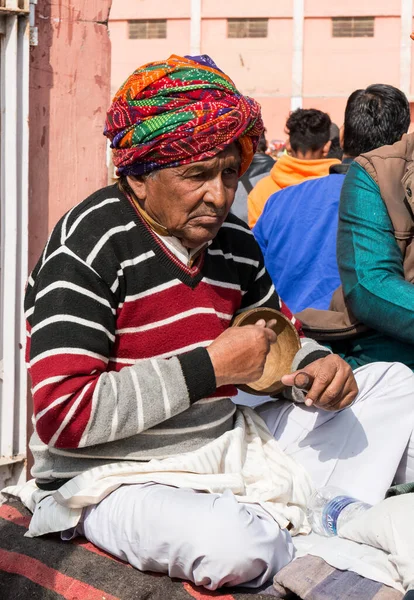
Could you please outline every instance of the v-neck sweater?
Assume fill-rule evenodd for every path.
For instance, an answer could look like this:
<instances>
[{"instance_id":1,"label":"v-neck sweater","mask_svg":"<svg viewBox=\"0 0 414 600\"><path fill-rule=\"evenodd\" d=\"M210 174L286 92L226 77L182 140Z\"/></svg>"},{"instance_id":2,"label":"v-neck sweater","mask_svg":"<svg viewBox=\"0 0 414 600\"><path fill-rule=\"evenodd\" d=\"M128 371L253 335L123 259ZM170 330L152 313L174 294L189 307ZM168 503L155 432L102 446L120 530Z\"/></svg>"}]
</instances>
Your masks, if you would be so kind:
<instances>
[{"instance_id":1,"label":"v-neck sweater","mask_svg":"<svg viewBox=\"0 0 414 600\"><path fill-rule=\"evenodd\" d=\"M151 460L197 449L231 429L236 408L231 399L238 392L233 385L216 389L214 371L206 347L224 331L238 311L262 305L290 314L280 301L265 268L260 250L247 226L234 215L229 215L211 244L189 269L164 245L116 185L98 191L67 213L54 228L42 256L29 279L25 301L28 334L27 357L32 384L35 430L30 444L35 460L32 473L41 483L71 477L89 468L120 460Z\"/></svg>"}]
</instances>

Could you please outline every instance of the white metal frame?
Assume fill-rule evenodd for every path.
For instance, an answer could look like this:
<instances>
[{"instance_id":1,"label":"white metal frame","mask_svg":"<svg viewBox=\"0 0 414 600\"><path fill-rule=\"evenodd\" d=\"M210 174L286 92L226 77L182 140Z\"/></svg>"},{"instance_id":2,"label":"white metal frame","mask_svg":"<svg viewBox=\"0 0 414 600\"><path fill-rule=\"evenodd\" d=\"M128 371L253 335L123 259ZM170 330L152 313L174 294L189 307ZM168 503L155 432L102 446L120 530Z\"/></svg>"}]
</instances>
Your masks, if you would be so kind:
<instances>
[{"instance_id":1,"label":"white metal frame","mask_svg":"<svg viewBox=\"0 0 414 600\"><path fill-rule=\"evenodd\" d=\"M201 0L191 0L191 25L190 23L191 30L190 53L192 56L201 54Z\"/></svg>"},{"instance_id":2,"label":"white metal frame","mask_svg":"<svg viewBox=\"0 0 414 600\"><path fill-rule=\"evenodd\" d=\"M304 0L294 0L293 7L293 43L292 66L292 81L291 104L291 110L293 111L298 108L302 108L303 98L303 59L304 37L304 13L305 11Z\"/></svg>"},{"instance_id":3,"label":"white metal frame","mask_svg":"<svg viewBox=\"0 0 414 600\"><path fill-rule=\"evenodd\" d=\"M26 455L26 418L27 380L24 355L25 343L25 326L23 312L23 299L28 267L28 143L29 45L29 0L7 0L0 5L0 130L1 144L0 167L0 310L1 314L0 331L0 356L2 371L0 377L0 483L25 478L24 460ZM1 470L5 466L9 467L7 477Z\"/></svg>"}]
</instances>

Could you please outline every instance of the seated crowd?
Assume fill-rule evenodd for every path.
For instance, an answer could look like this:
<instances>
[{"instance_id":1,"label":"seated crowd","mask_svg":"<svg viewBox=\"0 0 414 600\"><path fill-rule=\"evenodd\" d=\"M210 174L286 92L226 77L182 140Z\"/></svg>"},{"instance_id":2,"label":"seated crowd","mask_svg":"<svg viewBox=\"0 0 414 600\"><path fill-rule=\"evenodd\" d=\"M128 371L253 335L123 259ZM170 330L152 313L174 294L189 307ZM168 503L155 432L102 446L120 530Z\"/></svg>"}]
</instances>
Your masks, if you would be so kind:
<instances>
[{"instance_id":1,"label":"seated crowd","mask_svg":"<svg viewBox=\"0 0 414 600\"><path fill-rule=\"evenodd\" d=\"M56 225L28 283L25 301L28 336L27 352L34 407L34 431L29 445L34 456L33 479L16 491L33 513L29 530L32 537L58 531L63 541L82 535L98 547L144 571L158 571L214 590L222 586L261 587L295 557L295 536L311 532L305 512L313 489L334 484L350 495L372 504L381 501L391 483L414 480L413 278L414 274L413 218L414 136L403 136L410 122L407 98L393 87L379 85L354 92L349 99L341 137L344 159L329 158L331 122L328 115L316 110L296 110L287 120L287 151L248 194L249 227L231 211L238 185L250 168L265 161L254 154L264 130L259 104L239 92L230 78L207 56L173 57L138 68L115 95L104 124L119 178L115 184L99 190L75 206ZM259 307L271 308L288 318L300 336L300 348L283 380L284 390L255 409L237 405L237 385L253 383L262 375L267 356L277 341L273 321L261 320L241 328L230 326L236 314ZM297 371L307 372L313 382L306 393L294 386ZM336 221L341 190L338 237L339 277L335 259ZM343 286L328 311L328 297L342 280ZM288 308L304 309L303 326ZM376 145L397 143L378 150Z\"/></svg>"},{"instance_id":2,"label":"seated crowd","mask_svg":"<svg viewBox=\"0 0 414 600\"><path fill-rule=\"evenodd\" d=\"M404 93L390 85L373 85L364 90L357 90L349 97L345 111L344 124L340 132L340 141L343 152L342 163L331 165L328 176L309 179L299 185L287 187L268 198L261 215L253 230L264 256L266 268L283 299L293 311L297 312L309 307L327 309L334 291L341 283L336 257L339 200L346 175L356 157L379 147L394 144L407 132L410 122L410 109L408 101ZM303 124L303 134L299 137L296 131L290 134L289 143L292 148L305 154L318 144L326 143L308 125L308 114L313 111L299 110L295 112ZM341 228L344 222L350 224L353 217L350 213L359 215L361 220L353 224L353 229L360 231L364 237L372 208L355 206L351 209L344 200L341 206ZM351 256L341 232L340 242L345 260L349 261ZM353 233L349 224L348 241L359 233ZM348 268L348 272L356 269L353 262ZM358 260L364 262L367 257L361 256ZM354 165L348 180L353 177ZM366 222L361 221L364 213Z\"/></svg>"}]
</instances>

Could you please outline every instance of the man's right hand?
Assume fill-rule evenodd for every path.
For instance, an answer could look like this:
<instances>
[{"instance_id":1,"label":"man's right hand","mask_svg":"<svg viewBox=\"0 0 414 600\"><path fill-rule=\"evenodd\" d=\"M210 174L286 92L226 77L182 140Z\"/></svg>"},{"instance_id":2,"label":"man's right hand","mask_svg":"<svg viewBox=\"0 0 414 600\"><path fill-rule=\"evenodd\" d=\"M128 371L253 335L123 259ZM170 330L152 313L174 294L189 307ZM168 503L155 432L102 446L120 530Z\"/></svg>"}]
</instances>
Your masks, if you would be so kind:
<instances>
[{"instance_id":1,"label":"man's right hand","mask_svg":"<svg viewBox=\"0 0 414 600\"><path fill-rule=\"evenodd\" d=\"M273 320L267 323L263 320L259 320L256 324L239 327L231 327L224 332L207 348L215 373L217 387L229 384L238 384L254 382L261 377L271 344L275 343L277 338L276 333L270 328L277 322Z\"/></svg>"}]
</instances>

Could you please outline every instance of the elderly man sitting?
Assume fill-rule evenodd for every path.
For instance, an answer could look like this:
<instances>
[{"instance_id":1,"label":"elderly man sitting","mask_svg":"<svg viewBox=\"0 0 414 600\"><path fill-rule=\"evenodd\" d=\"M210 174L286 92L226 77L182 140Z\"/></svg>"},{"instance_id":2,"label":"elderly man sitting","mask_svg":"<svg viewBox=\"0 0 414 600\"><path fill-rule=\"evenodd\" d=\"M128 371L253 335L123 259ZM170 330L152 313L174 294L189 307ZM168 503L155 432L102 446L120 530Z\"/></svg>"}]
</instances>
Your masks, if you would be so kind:
<instances>
[{"instance_id":1,"label":"elderly man sitting","mask_svg":"<svg viewBox=\"0 0 414 600\"><path fill-rule=\"evenodd\" d=\"M249 167L262 126L259 104L241 94L208 57L174 57L139 68L117 93L108 114L105 133L111 140L120 182L97 192L73 208L57 224L29 281L25 303L28 325L28 355L34 404L34 432L30 445L35 460L32 473L35 479L20 490L20 496L34 512L29 533L34 536L57 530L65 540L82 533L92 542L140 569L163 572L212 589L225 585L260 586L293 558L292 535L309 532L304 509L312 487L339 478L347 490L378 501L391 480L413 429L411 398L414 376L406 367L384 363L363 368L355 377L346 363L311 340L304 339L291 370L303 369L316 378L305 403L277 400L260 410L272 431L253 410L238 408L230 399L238 393L234 385L258 380L275 335L268 322L239 328L228 328L234 314L252 307L267 306L288 314L271 283L259 248L247 226L229 213L240 176ZM390 476L379 484L371 460L372 455ZM305 399L293 386L294 373L283 380L297 401ZM399 443L392 453L385 443L385 431ZM368 418L380 406L379 418Z\"/></svg>"}]
</instances>

